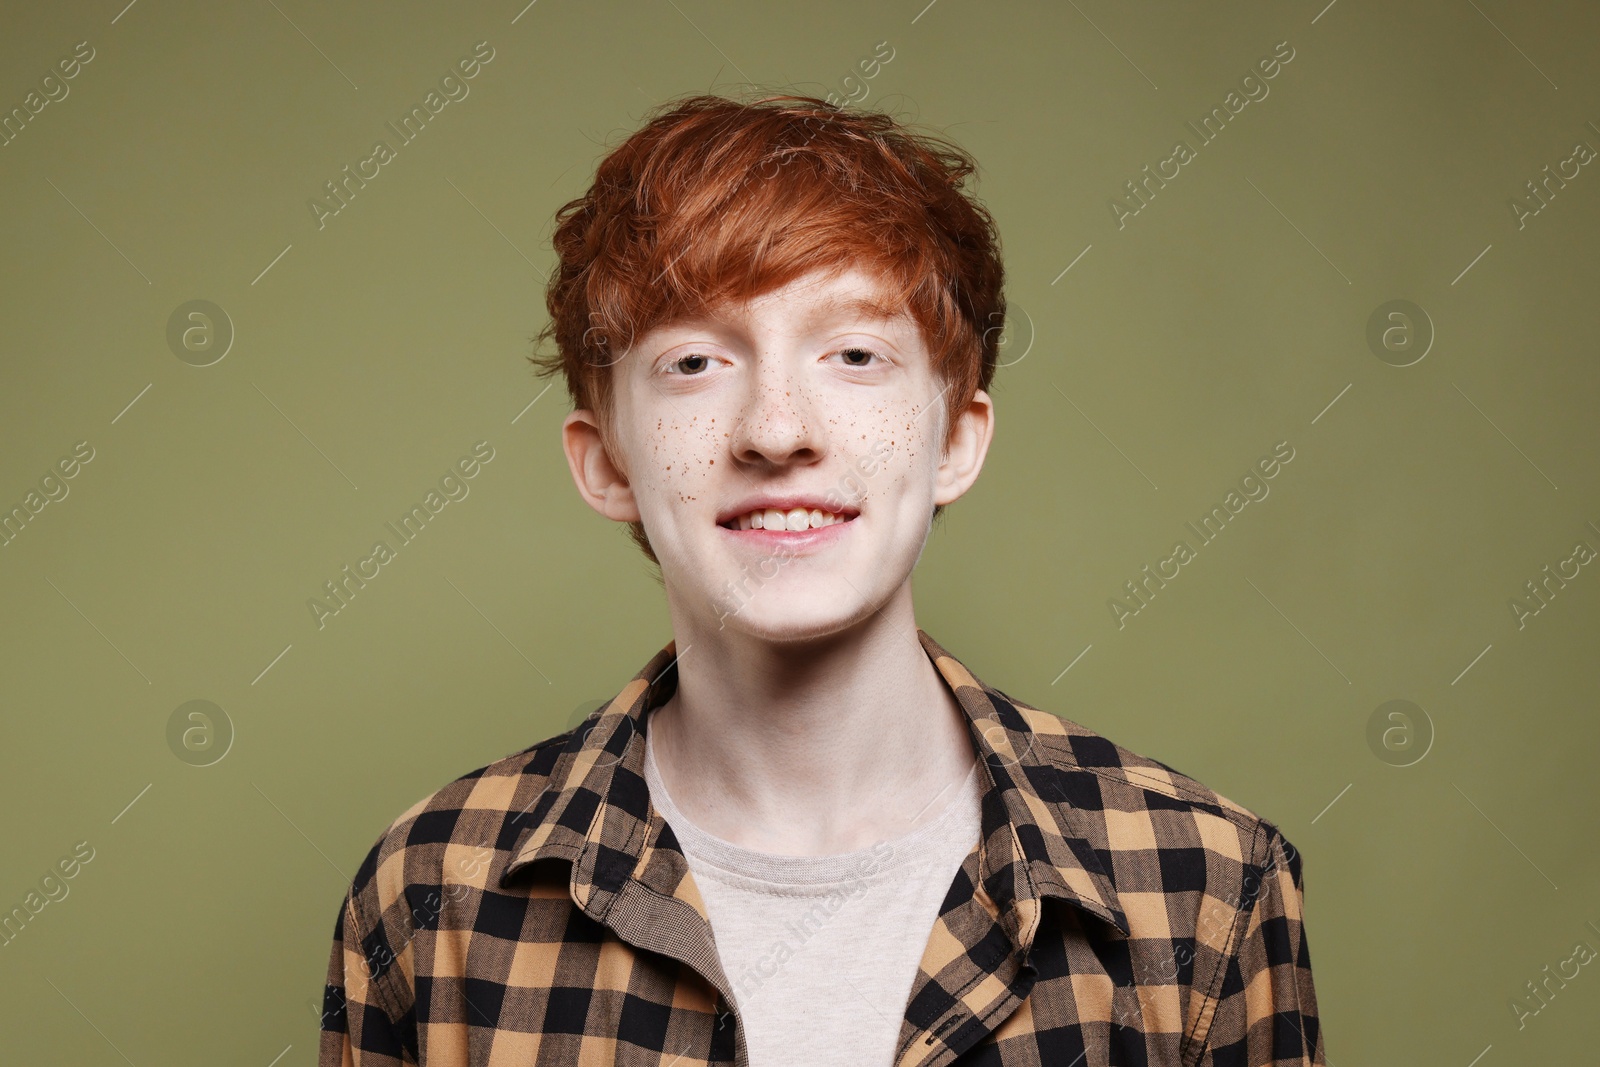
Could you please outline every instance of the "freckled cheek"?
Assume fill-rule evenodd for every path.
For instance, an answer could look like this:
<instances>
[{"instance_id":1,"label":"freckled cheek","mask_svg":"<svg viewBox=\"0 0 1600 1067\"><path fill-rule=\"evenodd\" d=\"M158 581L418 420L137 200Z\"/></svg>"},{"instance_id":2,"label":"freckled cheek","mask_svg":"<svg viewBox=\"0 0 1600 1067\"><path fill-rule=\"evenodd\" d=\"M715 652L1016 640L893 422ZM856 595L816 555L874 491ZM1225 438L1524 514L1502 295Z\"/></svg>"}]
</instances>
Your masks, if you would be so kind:
<instances>
[{"instance_id":1,"label":"freckled cheek","mask_svg":"<svg viewBox=\"0 0 1600 1067\"><path fill-rule=\"evenodd\" d=\"M877 464L878 476L873 480L884 485L887 492L906 497L926 495L936 482L939 459L939 451L935 444L913 428L912 432L887 433L882 439L887 449Z\"/></svg>"},{"instance_id":2,"label":"freckled cheek","mask_svg":"<svg viewBox=\"0 0 1600 1067\"><path fill-rule=\"evenodd\" d=\"M661 506L669 510L706 499L711 480L719 474L717 461L718 433L714 425L707 426L697 421L686 425L663 422L659 430L642 438L640 444L644 458L643 470L635 485L636 491L659 498Z\"/></svg>"}]
</instances>

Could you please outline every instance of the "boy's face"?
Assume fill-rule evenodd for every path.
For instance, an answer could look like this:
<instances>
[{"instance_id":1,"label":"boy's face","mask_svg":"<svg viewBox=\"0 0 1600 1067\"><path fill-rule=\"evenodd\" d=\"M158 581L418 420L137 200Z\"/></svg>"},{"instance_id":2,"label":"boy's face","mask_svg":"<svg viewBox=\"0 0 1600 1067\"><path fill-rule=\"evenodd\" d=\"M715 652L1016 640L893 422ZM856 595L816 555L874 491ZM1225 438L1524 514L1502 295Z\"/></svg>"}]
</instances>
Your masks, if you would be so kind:
<instances>
[{"instance_id":1,"label":"boy's face","mask_svg":"<svg viewBox=\"0 0 1600 1067\"><path fill-rule=\"evenodd\" d=\"M929 532L933 507L959 498L976 479L993 429L992 402L982 390L958 418L953 442L944 450L948 402L917 323L901 311L892 318L848 303L880 292L875 276L854 266L831 277L820 271L714 315L659 327L640 337L612 368L616 455L606 455L592 411L574 411L563 425L564 446L578 490L598 512L618 521L642 520L660 564L676 636L685 643L698 634L729 627L773 642L831 635L870 616L904 588Z\"/></svg>"}]
</instances>

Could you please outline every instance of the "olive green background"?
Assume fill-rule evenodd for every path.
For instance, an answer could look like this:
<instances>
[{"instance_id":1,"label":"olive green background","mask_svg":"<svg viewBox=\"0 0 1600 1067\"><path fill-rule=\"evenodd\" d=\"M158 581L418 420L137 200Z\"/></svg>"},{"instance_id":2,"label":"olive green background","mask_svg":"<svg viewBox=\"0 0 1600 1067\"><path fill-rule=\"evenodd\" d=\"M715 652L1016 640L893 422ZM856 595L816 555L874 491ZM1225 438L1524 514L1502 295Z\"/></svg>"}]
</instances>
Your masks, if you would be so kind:
<instances>
[{"instance_id":1,"label":"olive green background","mask_svg":"<svg viewBox=\"0 0 1600 1067\"><path fill-rule=\"evenodd\" d=\"M62 855L87 840L95 856L0 952L0 1031L6 1063L313 1065L329 936L347 879L388 821L450 779L557 732L629 678L670 636L660 589L623 534L578 499L558 447L565 392L534 378L525 358L543 322L551 218L652 105L694 90L836 92L953 138L974 153L1005 243L1010 305L995 440L978 486L940 521L917 572L918 622L986 681L1176 767L1277 823L1304 855L1307 928L1330 1062L1502 1066L1590 1057L1600 1032L1600 973L1587 965L1520 1026L1510 1002L1600 934L1595 765L1600 567L1590 563L1521 624L1510 602L1583 543L1600 548L1596 345L1600 174L1587 165L1521 226L1511 201L1582 142L1600 147L1599 10L1576 2L1032 4L664 3L207 4L114 1L7 8L0 16L0 111L10 111L83 39L96 55L0 154L3 346L0 362L0 510L17 505L79 440L95 455L1 552L5 842L0 912L21 905ZM321 629L306 606L459 460L486 439L495 459ZM482 40L495 51L469 87L320 229L308 204ZM168 317L192 299L221 306L235 335L222 360L195 367L168 344ZM1187 531L1281 440L1295 455L1210 545ZM1188 130L1283 40L1295 55L1210 145ZM1182 137L1197 156L1120 228L1110 202ZM1122 627L1108 604L1182 538L1197 555ZM1401 298L1425 310L1390 335L1404 359L1366 339L1372 314ZM221 707L209 728L169 747L168 721L191 699ZM1420 707L1382 743L1368 744L1369 720L1391 699ZM894 55L867 80L862 70L881 41Z\"/></svg>"}]
</instances>

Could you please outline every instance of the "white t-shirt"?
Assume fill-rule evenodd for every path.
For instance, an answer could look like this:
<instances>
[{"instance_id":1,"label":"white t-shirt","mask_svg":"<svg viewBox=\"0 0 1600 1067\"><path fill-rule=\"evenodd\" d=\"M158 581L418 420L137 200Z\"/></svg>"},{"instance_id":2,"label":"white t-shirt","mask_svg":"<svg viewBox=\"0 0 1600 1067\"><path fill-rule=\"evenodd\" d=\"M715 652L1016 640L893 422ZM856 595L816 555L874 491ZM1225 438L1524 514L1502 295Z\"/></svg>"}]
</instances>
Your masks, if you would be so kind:
<instances>
[{"instance_id":1,"label":"white t-shirt","mask_svg":"<svg viewBox=\"0 0 1600 1067\"><path fill-rule=\"evenodd\" d=\"M931 821L907 833L849 853L820 856L791 856L750 850L713 836L688 821L671 800L660 776L647 728L644 770L651 801L678 837L695 883L705 902L723 969L732 985L752 1067L891 1067L903 1015L932 926L959 867L979 842L981 831L981 792L976 764Z\"/></svg>"}]
</instances>

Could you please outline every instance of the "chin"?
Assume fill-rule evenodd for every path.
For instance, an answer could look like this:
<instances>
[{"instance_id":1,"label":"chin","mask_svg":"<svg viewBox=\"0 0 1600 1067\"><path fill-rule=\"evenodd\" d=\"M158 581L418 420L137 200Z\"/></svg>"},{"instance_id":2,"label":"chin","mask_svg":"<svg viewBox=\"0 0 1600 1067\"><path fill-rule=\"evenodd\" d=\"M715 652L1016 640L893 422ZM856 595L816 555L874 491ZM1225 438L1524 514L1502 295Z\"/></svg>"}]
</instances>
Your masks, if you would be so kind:
<instances>
[{"instance_id":1,"label":"chin","mask_svg":"<svg viewBox=\"0 0 1600 1067\"><path fill-rule=\"evenodd\" d=\"M846 584L838 582L845 595L814 588L802 590L771 585L757 590L741 603L724 599L715 609L707 623L714 631L738 633L772 643L800 642L828 637L848 630L873 614L882 604L866 602ZM871 596L868 580L864 577L853 581L856 588Z\"/></svg>"},{"instance_id":2,"label":"chin","mask_svg":"<svg viewBox=\"0 0 1600 1067\"><path fill-rule=\"evenodd\" d=\"M801 620L789 618L758 619L745 618L742 612L739 616L730 615L721 620L722 633L737 633L772 645L799 644L829 638L847 631L861 621L861 617L836 614L830 617Z\"/></svg>"}]
</instances>

